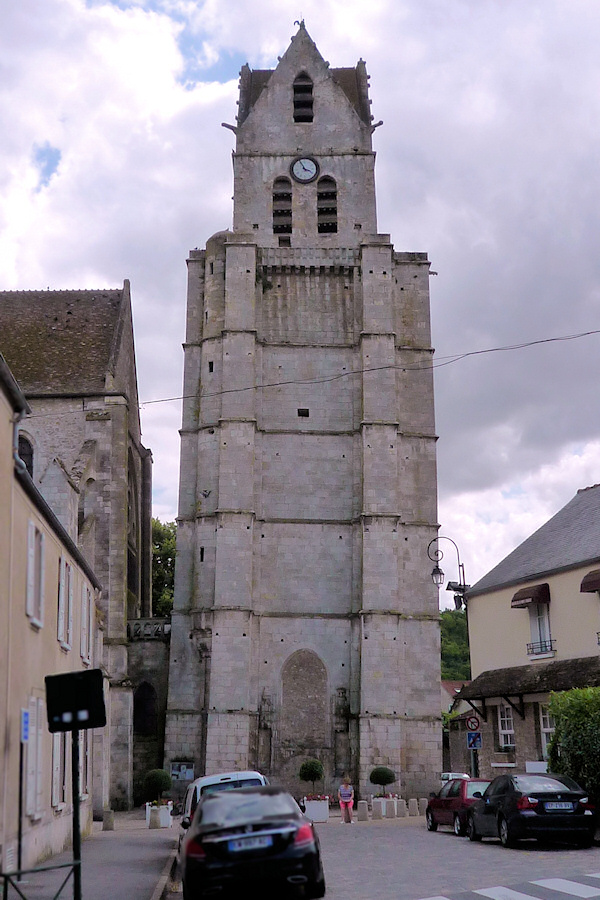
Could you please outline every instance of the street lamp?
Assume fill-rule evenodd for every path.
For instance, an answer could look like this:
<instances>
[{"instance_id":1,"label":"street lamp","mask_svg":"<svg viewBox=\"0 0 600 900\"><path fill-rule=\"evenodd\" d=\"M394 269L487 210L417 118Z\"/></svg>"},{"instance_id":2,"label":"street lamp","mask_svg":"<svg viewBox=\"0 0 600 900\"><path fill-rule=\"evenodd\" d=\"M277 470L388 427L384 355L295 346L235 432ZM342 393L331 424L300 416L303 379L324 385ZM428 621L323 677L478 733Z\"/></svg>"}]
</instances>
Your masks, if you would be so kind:
<instances>
[{"instance_id":1,"label":"street lamp","mask_svg":"<svg viewBox=\"0 0 600 900\"><path fill-rule=\"evenodd\" d=\"M448 540L455 547L457 554L459 582L449 581L446 589L454 592L454 597L455 609L460 610L464 605L465 611L467 605L466 594L470 586L465 583L464 565L461 561L458 547L454 540L446 536L439 536L434 538L429 544L427 550L428 556L435 564L431 574L433 583L439 588L443 585L445 577L444 573L438 564L444 557L443 551L437 546L433 548L434 543L436 546L440 540Z\"/></svg>"}]
</instances>

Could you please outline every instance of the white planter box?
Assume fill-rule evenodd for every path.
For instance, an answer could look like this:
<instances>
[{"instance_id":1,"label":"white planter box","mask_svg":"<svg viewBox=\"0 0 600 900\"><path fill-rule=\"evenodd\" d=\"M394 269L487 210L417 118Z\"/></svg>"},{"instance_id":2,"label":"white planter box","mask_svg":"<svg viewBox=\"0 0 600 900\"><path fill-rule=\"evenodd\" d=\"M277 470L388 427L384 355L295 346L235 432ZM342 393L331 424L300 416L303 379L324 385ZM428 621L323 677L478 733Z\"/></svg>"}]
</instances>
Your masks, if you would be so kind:
<instances>
[{"instance_id":1,"label":"white planter box","mask_svg":"<svg viewBox=\"0 0 600 900\"><path fill-rule=\"evenodd\" d=\"M170 800L167 805L158 806L159 812L160 827L172 827L172 812L173 804ZM145 803L145 812L146 826L149 826L150 818L150 811L152 807L152 803Z\"/></svg>"},{"instance_id":2,"label":"white planter box","mask_svg":"<svg viewBox=\"0 0 600 900\"><path fill-rule=\"evenodd\" d=\"M305 814L314 822L326 822L329 817L329 800L311 800L305 799Z\"/></svg>"}]
</instances>

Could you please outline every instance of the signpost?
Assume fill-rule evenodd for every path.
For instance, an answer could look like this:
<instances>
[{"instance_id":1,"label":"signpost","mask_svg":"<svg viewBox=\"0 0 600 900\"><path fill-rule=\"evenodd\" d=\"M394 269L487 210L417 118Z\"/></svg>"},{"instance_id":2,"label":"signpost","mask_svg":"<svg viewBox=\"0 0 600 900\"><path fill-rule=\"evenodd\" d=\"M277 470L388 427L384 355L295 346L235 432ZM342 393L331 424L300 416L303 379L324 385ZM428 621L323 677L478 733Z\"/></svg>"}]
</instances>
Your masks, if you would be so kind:
<instances>
[{"instance_id":1,"label":"signpost","mask_svg":"<svg viewBox=\"0 0 600 900\"><path fill-rule=\"evenodd\" d=\"M101 669L91 669L45 677L48 726L51 733L71 731L72 735L72 767L73 849L73 900L81 900L81 841L80 818L79 753L79 730L106 726L106 716L103 693L103 678Z\"/></svg>"},{"instance_id":2,"label":"signpost","mask_svg":"<svg viewBox=\"0 0 600 900\"><path fill-rule=\"evenodd\" d=\"M17 856L17 870L20 872L22 868L22 843L23 821L23 800L24 778L24 764L25 746L29 740L29 710L21 708L21 727L19 755L19 786L18 809L18 833Z\"/></svg>"}]
</instances>

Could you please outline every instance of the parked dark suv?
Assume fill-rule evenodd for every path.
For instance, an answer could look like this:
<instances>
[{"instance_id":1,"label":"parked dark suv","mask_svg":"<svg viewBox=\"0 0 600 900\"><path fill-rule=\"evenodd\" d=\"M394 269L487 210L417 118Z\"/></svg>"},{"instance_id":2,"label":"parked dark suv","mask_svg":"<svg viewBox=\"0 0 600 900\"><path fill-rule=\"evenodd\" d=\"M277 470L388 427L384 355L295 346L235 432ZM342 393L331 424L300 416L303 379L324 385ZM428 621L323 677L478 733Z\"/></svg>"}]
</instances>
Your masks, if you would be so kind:
<instances>
[{"instance_id":1,"label":"parked dark suv","mask_svg":"<svg viewBox=\"0 0 600 900\"><path fill-rule=\"evenodd\" d=\"M548 841L552 840L574 842L583 847L589 847L592 842L596 825L595 809L584 790L571 778L565 775L524 773L499 776L493 780L483 795L468 811L467 833L471 841L477 841L484 837L499 837L504 846L509 847L522 838L535 838Z\"/></svg>"}]
</instances>

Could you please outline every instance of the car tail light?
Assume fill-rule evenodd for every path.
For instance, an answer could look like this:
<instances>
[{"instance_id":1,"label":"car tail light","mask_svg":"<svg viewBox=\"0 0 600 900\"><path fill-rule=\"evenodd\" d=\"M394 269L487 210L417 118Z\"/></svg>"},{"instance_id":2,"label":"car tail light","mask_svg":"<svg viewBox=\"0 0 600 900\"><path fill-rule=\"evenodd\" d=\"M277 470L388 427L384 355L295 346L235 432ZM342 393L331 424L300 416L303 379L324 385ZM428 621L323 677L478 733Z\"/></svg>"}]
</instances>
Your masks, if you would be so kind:
<instances>
[{"instance_id":1,"label":"car tail light","mask_svg":"<svg viewBox=\"0 0 600 900\"><path fill-rule=\"evenodd\" d=\"M595 809L595 804L590 801L588 797L584 797L579 800L579 806L584 810L588 810L594 813Z\"/></svg>"},{"instance_id":2,"label":"car tail light","mask_svg":"<svg viewBox=\"0 0 600 900\"><path fill-rule=\"evenodd\" d=\"M294 840L294 846L303 846L314 842L314 834L312 825L308 824L302 824L296 833Z\"/></svg>"},{"instance_id":3,"label":"car tail light","mask_svg":"<svg viewBox=\"0 0 600 900\"><path fill-rule=\"evenodd\" d=\"M206 858L206 852L200 843L193 838L188 840L185 849L186 858L197 860L202 860Z\"/></svg>"},{"instance_id":4,"label":"car tail light","mask_svg":"<svg viewBox=\"0 0 600 900\"><path fill-rule=\"evenodd\" d=\"M538 799L533 797L525 796L521 796L517 801L517 809L522 810L527 810L536 809L538 805Z\"/></svg>"}]
</instances>

